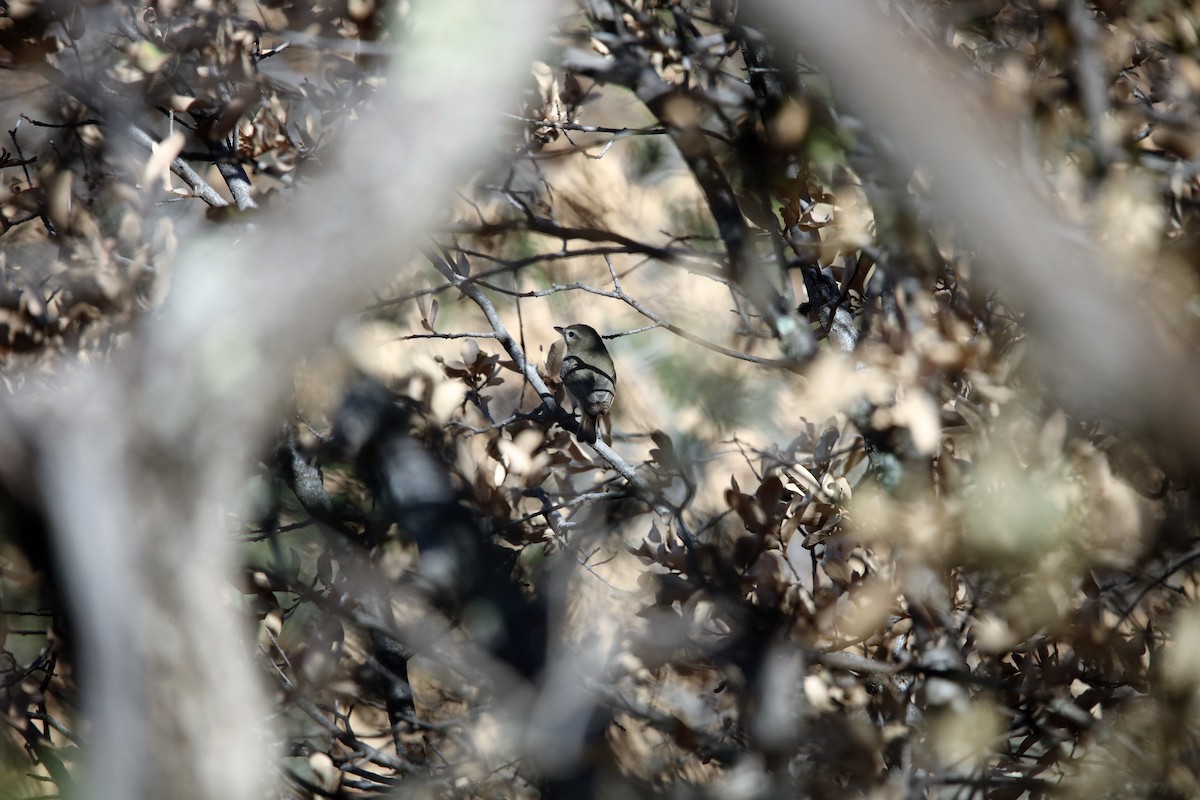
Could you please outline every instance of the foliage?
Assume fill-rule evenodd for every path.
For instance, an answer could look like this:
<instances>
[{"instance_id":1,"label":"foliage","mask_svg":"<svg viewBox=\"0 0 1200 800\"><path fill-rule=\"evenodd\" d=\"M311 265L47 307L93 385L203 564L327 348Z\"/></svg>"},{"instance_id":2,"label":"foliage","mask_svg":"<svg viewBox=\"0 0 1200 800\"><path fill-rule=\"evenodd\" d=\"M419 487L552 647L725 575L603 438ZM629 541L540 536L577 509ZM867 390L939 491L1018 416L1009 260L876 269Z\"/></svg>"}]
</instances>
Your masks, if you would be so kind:
<instances>
[{"instance_id":1,"label":"foliage","mask_svg":"<svg viewBox=\"0 0 1200 800\"><path fill-rule=\"evenodd\" d=\"M355 321L336 354L316 354L298 370L292 412L258 459L235 530L245 568L234 580L273 703L279 795L578 796L1126 796L1187 797L1200 791L1197 668L1195 457L1097 397L1080 400L1032 363L1051 348L935 199L942 189L885 129L872 129L839 94L840 76L814 72L803 41L788 42L735 3L587 2L562 20L503 141L504 159L466 185L420 264L406 264ZM175 249L212 227L239 226L252 241L256 207L296 202L325 153L385 84L383 11L366 2L335 7L223 2L204 12L179 6L12 4L0 34L13 76L33 88L0 108L53 137L34 137L14 119L2 210L6 380L54 383L64 352L108 358L162 302ZM1123 263L1174 351L1196 352L1197 10L1183 4L1000 0L961 4L880 2L890 30L922 52L954 50L957 86L1014 122L1028 180ZM11 773L67 791L89 726L78 705L70 631L27 487L11 486L3 514L1 666ZM585 321L608 335L619 379L607 437L582 444L551 355L553 326ZM64 626L18 630L38 608ZM126 133L154 144L135 156L121 145Z\"/></svg>"},{"instance_id":2,"label":"foliage","mask_svg":"<svg viewBox=\"0 0 1200 800\"><path fill-rule=\"evenodd\" d=\"M371 3L352 3L341 11L289 2L262 9L255 4L221 0L199 10L173 3L17 3L8 8L0 43L8 55L4 116L10 146L0 157L8 178L0 196L0 226L5 242L0 264L5 276L3 352L10 381L20 379L15 367L36 363L55 351L102 348L136 316L158 305L169 285L169 271L180 237L194 234L201 199L211 220L220 220L230 206L244 211L270 205L281 188L291 186L319 161L332 138L370 97L380 64L372 49L383 32L381 11ZM218 179L226 185L224 194L210 184ZM38 248L47 238L58 247ZM248 172L256 176L253 197Z\"/></svg>"}]
</instances>

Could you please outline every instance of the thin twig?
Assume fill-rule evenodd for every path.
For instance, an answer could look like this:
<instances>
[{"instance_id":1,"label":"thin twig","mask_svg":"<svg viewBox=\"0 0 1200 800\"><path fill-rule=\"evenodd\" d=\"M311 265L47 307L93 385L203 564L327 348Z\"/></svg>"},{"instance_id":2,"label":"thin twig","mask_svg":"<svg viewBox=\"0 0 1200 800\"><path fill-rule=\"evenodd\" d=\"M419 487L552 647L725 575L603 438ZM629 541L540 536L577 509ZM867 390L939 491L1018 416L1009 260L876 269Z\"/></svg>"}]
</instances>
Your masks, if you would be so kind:
<instances>
[{"instance_id":1,"label":"thin twig","mask_svg":"<svg viewBox=\"0 0 1200 800\"><path fill-rule=\"evenodd\" d=\"M447 260L430 251L427 256L437 269L459 290L478 305L495 332L495 338L506 350L516 366L541 399L548 416L567 430L578 433L578 422L560 406L532 363L527 358L500 318L495 306L478 285L456 271ZM610 466L628 482L638 496L647 503L661 516L669 515L672 509L662 496L651 488L644 478L627 462L602 440L598 439L591 446Z\"/></svg>"}]
</instances>

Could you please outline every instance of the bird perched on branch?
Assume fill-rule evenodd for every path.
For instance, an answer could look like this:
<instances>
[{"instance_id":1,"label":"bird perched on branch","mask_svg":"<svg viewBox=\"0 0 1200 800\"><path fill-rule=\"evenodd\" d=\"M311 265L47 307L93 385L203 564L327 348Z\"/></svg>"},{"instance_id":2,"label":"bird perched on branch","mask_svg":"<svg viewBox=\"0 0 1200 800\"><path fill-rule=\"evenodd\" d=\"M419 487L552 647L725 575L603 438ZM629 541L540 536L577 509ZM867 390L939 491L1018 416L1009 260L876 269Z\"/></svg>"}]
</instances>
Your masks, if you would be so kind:
<instances>
[{"instance_id":1,"label":"bird perched on branch","mask_svg":"<svg viewBox=\"0 0 1200 800\"><path fill-rule=\"evenodd\" d=\"M565 340L565 354L562 360L561 375L564 384L581 415L580 440L590 443L596 442L598 418L609 413L615 394L616 377L613 362L601 337L595 329L585 324L575 324L564 327L555 327Z\"/></svg>"}]
</instances>

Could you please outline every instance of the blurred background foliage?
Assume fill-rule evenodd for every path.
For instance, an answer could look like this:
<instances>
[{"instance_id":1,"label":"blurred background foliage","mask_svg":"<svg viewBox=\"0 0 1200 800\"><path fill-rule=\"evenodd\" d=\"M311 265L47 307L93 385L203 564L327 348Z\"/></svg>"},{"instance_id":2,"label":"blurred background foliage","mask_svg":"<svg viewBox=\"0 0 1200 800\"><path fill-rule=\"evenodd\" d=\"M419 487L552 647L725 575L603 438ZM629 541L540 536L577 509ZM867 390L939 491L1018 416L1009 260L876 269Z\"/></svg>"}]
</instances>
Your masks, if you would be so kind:
<instances>
[{"instance_id":1,"label":"blurred background foliage","mask_svg":"<svg viewBox=\"0 0 1200 800\"><path fill-rule=\"evenodd\" d=\"M838 75L821 75L805 60L805 42L780 41L737 2L583 1L563 12L495 146L494 164L464 187L422 256L401 264L330 346L297 368L295 401L249 471L244 508L220 511L245 560L226 601L242 608L273 704L279 796L554 797L1193 797L1200 789L1196 478L1178 452L1106 413L1103 396L1081 409L1032 368L1023 315L985 276L963 234L936 210L927 169L840 104ZM0 17L4 187L0 191L0 371L9 389L51 391L67 360L105 360L167 296L174 253L215 226L233 227L251 247L258 214L285 214L313 171L337 169L334 146L387 83L387 51L407 20L407 4L24 2ZM1001 110L1029 181L1136 273L1125 276L1178 351L1197 353L1200 3L1062 0L878 1L896 37L955 55L963 101ZM11 481L0 507L0 797L66 795L88 731L78 705L70 630L39 505L28 481ZM556 324L589 323L605 334L620 377L604 451L578 443L540 395L521 359L563 400L549 357Z\"/></svg>"}]
</instances>

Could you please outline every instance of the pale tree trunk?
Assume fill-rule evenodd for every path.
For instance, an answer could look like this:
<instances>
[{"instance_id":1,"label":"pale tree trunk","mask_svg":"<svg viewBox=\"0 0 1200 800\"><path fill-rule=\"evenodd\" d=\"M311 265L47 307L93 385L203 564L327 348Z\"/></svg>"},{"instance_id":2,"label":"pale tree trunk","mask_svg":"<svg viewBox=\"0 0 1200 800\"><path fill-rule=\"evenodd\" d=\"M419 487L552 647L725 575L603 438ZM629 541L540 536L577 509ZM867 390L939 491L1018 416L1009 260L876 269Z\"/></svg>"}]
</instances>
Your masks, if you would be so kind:
<instances>
[{"instance_id":1,"label":"pale tree trunk","mask_svg":"<svg viewBox=\"0 0 1200 800\"><path fill-rule=\"evenodd\" d=\"M501 110L510 103L544 33L544 3L437 2L415 3L413 34L399 49L388 95L369 119L352 127L340 161L296 197L296 205L257 217L254 231L235 241L229 234L193 238L184 249L164 312L145 322L109 364L79 368L52 402L12 407L38 463L39 488L53 524L77 631L90 759L81 781L81 796L125 800L161 797L232 800L265 797L274 761L268 709L252 663L255 639L233 603L235 561L226 513L235 508L242 479L280 411L299 357L329 341L337 319L366 297L369 286L390 280L416 248L451 192L500 138Z\"/></svg>"}]
</instances>

